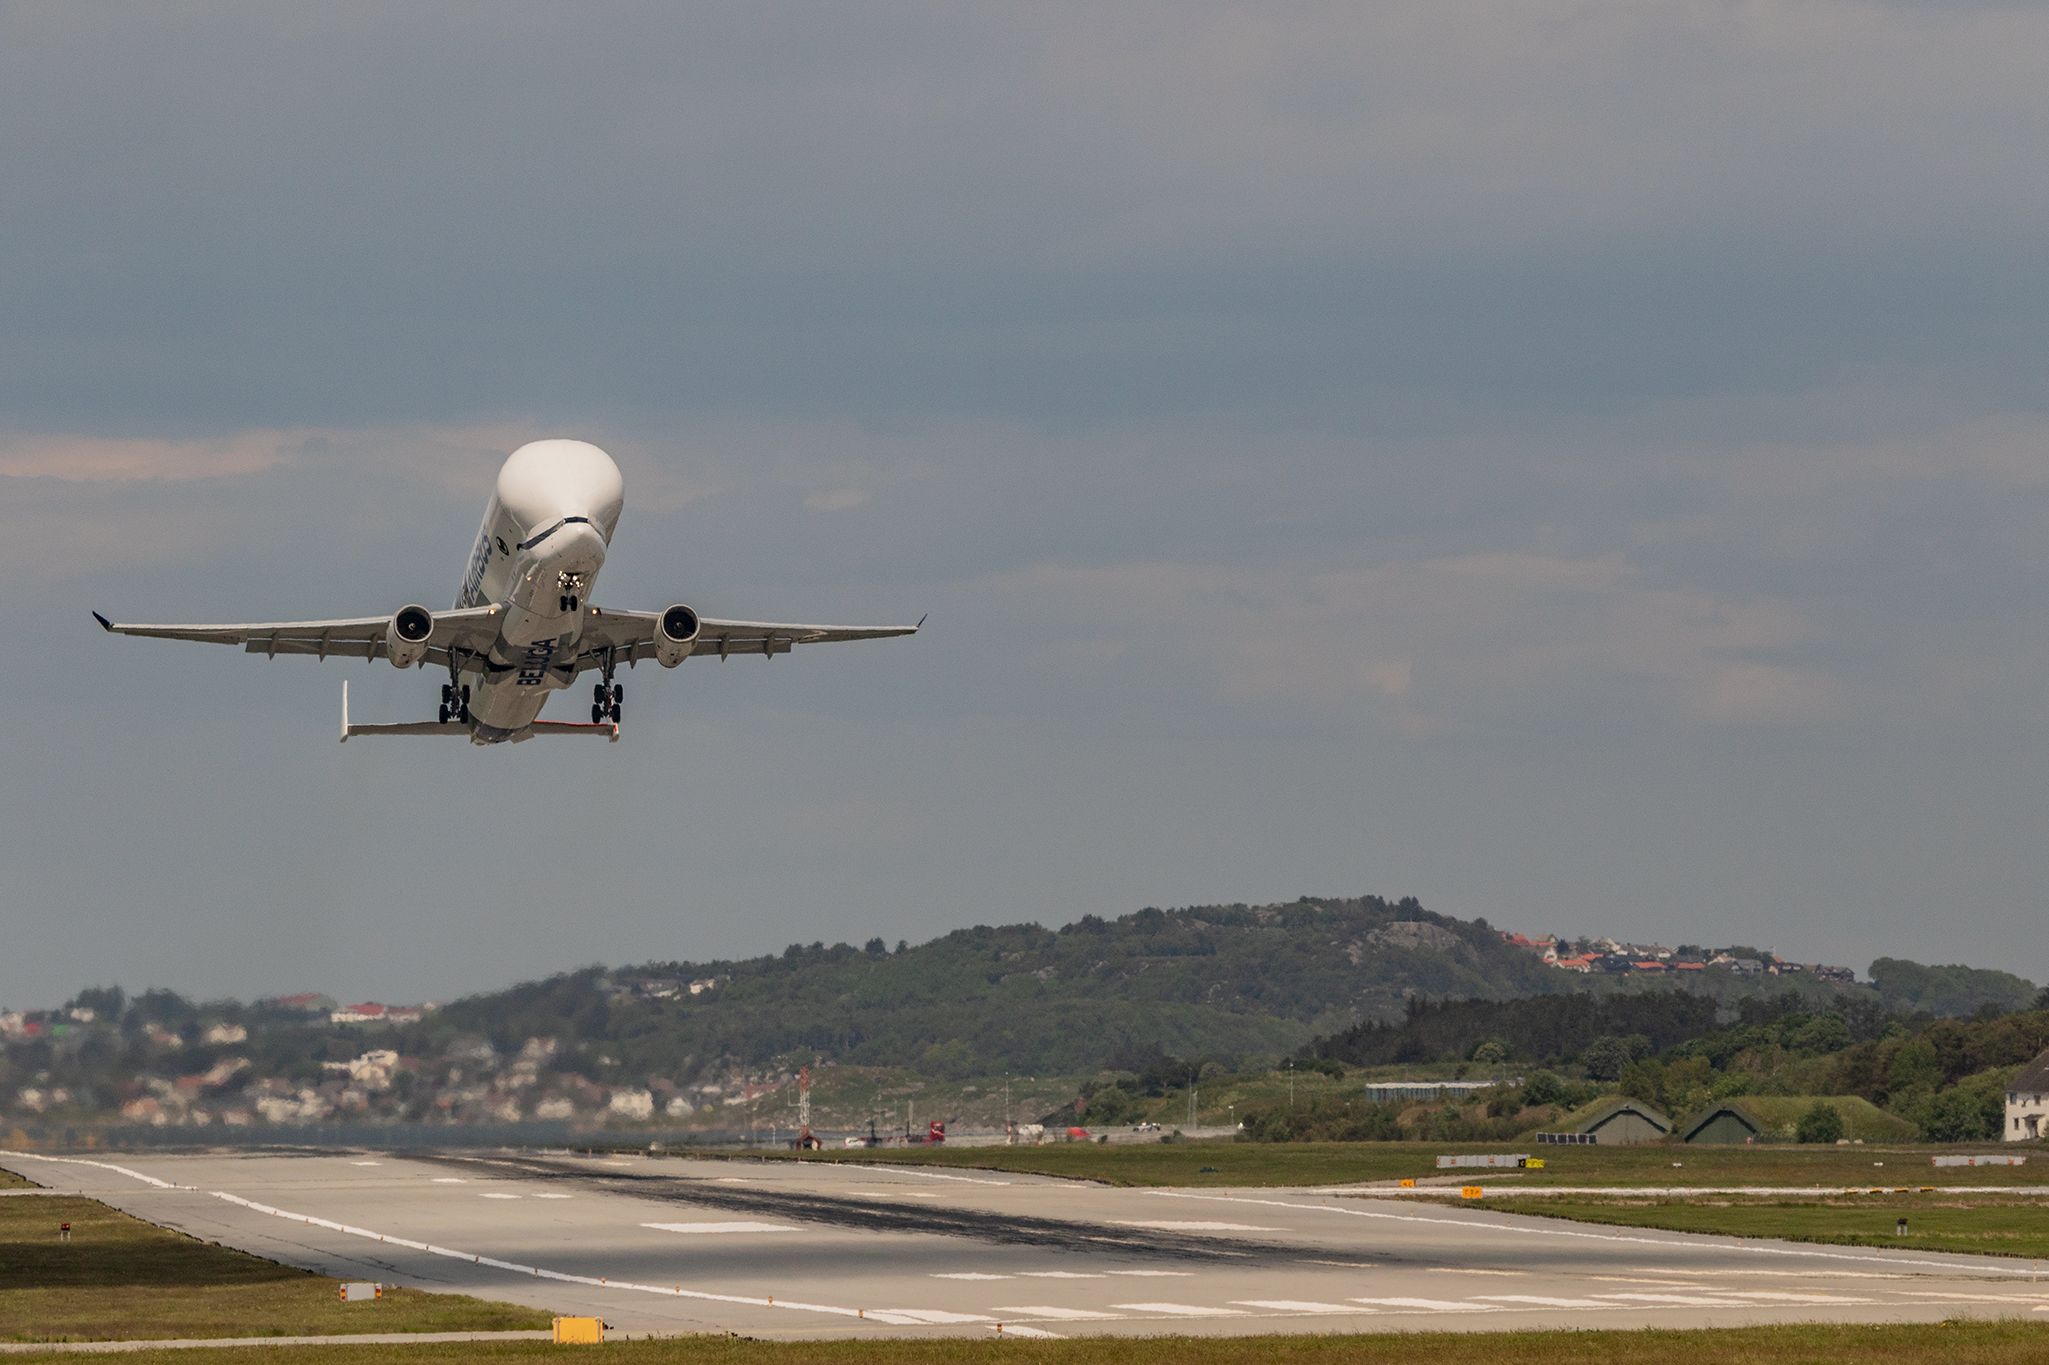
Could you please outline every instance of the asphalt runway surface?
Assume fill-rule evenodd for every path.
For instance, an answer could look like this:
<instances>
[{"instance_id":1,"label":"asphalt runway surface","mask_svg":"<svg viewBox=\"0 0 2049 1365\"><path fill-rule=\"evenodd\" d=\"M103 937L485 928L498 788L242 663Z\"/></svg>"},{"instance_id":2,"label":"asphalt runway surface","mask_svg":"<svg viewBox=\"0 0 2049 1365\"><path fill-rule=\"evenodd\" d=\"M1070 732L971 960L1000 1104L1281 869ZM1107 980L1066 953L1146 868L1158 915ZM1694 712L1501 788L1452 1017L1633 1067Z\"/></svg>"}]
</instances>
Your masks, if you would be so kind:
<instances>
[{"instance_id":1,"label":"asphalt runway surface","mask_svg":"<svg viewBox=\"0 0 2049 1365\"><path fill-rule=\"evenodd\" d=\"M839 1164L531 1155L436 1155L275 1151L47 1158L0 1152L0 1165L196 1236L339 1277L468 1294L604 1318L625 1336L723 1331L764 1338L953 1334L1039 1336L1722 1326L1785 1321L1878 1322L2049 1315L2049 1285L2029 1261L1676 1234L1504 1215L1327 1189L1131 1190L989 1172Z\"/></svg>"}]
</instances>

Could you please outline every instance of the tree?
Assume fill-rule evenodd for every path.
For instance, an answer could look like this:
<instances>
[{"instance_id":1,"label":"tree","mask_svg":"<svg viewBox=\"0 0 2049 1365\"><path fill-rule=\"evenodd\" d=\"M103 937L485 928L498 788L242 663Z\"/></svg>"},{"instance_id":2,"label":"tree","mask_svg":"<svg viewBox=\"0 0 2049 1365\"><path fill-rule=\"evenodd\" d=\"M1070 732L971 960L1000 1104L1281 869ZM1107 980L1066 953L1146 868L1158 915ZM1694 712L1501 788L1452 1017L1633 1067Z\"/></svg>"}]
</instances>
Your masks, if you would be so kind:
<instances>
[{"instance_id":1,"label":"tree","mask_svg":"<svg viewBox=\"0 0 2049 1365\"><path fill-rule=\"evenodd\" d=\"M1560 1077L1548 1071L1538 1071L1531 1075L1524 1084L1523 1097L1525 1104L1531 1106L1551 1105L1561 1103L1565 1097L1566 1092L1564 1084Z\"/></svg>"},{"instance_id":2,"label":"tree","mask_svg":"<svg viewBox=\"0 0 2049 1365\"><path fill-rule=\"evenodd\" d=\"M1844 1136L1844 1122L1840 1111L1833 1105L1818 1100L1799 1119L1796 1129L1797 1141L1806 1144L1834 1144Z\"/></svg>"},{"instance_id":3,"label":"tree","mask_svg":"<svg viewBox=\"0 0 2049 1365\"><path fill-rule=\"evenodd\" d=\"M1613 1035L1603 1035L1593 1040L1582 1053L1581 1060L1589 1078L1599 1081L1617 1081L1633 1059L1628 1042Z\"/></svg>"},{"instance_id":4,"label":"tree","mask_svg":"<svg viewBox=\"0 0 2049 1365\"><path fill-rule=\"evenodd\" d=\"M1469 1060L1483 1064L1498 1064L1508 1059L1508 1049L1500 1039L1488 1038L1475 1045L1470 1054Z\"/></svg>"}]
</instances>

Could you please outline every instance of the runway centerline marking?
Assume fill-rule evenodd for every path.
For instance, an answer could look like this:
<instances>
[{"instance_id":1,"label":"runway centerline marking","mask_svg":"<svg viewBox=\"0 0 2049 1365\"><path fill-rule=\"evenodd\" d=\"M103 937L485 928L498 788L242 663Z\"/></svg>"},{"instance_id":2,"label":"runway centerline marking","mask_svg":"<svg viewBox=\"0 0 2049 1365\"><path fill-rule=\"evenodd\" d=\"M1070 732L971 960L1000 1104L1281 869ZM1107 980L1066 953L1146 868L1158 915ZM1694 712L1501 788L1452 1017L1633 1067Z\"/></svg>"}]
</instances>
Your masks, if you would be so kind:
<instances>
[{"instance_id":1,"label":"runway centerline marking","mask_svg":"<svg viewBox=\"0 0 2049 1365\"><path fill-rule=\"evenodd\" d=\"M726 1221L689 1223L667 1222L650 1222L640 1224L645 1228L682 1234L738 1234L794 1232L798 1230L794 1225L778 1224L753 1221Z\"/></svg>"},{"instance_id":2,"label":"runway centerline marking","mask_svg":"<svg viewBox=\"0 0 2049 1365\"><path fill-rule=\"evenodd\" d=\"M1240 1232L1277 1232L1278 1228L1220 1221L1132 1220L1113 1219L1108 1221L1113 1225L1164 1231Z\"/></svg>"},{"instance_id":3,"label":"runway centerline marking","mask_svg":"<svg viewBox=\"0 0 2049 1365\"><path fill-rule=\"evenodd\" d=\"M1104 1278L1107 1272L1078 1272L1056 1271L1019 1272L1022 1277L1052 1279L1089 1279Z\"/></svg>"},{"instance_id":4,"label":"runway centerline marking","mask_svg":"<svg viewBox=\"0 0 2049 1365\"><path fill-rule=\"evenodd\" d=\"M932 1278L963 1281L1001 1281L1015 1278L1008 1274L973 1272L944 1272L932 1274Z\"/></svg>"},{"instance_id":5,"label":"runway centerline marking","mask_svg":"<svg viewBox=\"0 0 2049 1365\"><path fill-rule=\"evenodd\" d=\"M478 1196L483 1199L500 1200L514 1200L523 1199L523 1195L517 1193L503 1192L483 1192Z\"/></svg>"}]
</instances>

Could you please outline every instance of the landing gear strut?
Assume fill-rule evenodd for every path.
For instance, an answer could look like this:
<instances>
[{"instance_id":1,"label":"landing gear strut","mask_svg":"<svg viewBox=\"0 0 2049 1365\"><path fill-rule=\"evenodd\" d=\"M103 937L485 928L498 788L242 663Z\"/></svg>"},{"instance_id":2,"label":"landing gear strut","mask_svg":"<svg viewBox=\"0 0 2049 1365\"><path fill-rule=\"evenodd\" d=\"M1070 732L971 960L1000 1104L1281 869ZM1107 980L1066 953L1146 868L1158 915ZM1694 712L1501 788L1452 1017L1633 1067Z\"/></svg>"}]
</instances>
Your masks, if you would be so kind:
<instances>
[{"instance_id":1,"label":"landing gear strut","mask_svg":"<svg viewBox=\"0 0 2049 1365\"><path fill-rule=\"evenodd\" d=\"M467 724L470 718L469 708L470 694L469 685L442 684L440 704L437 713L438 723L447 724L452 718Z\"/></svg>"},{"instance_id":2,"label":"landing gear strut","mask_svg":"<svg viewBox=\"0 0 2049 1365\"><path fill-rule=\"evenodd\" d=\"M621 720L623 696L623 685L611 682L608 672L607 680L596 684L593 690L592 723L602 723L608 719L616 725Z\"/></svg>"}]
</instances>

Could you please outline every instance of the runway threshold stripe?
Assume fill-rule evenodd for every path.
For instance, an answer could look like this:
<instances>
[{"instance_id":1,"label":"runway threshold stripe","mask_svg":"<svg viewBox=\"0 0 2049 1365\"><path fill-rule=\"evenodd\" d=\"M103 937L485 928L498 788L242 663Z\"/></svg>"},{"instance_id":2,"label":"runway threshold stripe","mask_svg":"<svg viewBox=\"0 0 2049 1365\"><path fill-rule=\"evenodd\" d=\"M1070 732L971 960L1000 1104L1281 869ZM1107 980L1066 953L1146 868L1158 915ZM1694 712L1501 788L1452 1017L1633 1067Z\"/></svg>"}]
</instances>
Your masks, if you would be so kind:
<instances>
[{"instance_id":1,"label":"runway threshold stripe","mask_svg":"<svg viewBox=\"0 0 2049 1365\"><path fill-rule=\"evenodd\" d=\"M1584 1310L1600 1308L1610 1308L1615 1305L1592 1299L1529 1295L1482 1295L1480 1299L1493 1302L1526 1306Z\"/></svg>"},{"instance_id":2,"label":"runway threshold stripe","mask_svg":"<svg viewBox=\"0 0 2049 1365\"><path fill-rule=\"evenodd\" d=\"M1050 1339L1054 1340L1065 1339L1062 1334L1027 1325L1013 1325L998 1323L995 1330L1004 1335L1038 1339Z\"/></svg>"},{"instance_id":3,"label":"runway threshold stripe","mask_svg":"<svg viewBox=\"0 0 2049 1365\"><path fill-rule=\"evenodd\" d=\"M1288 1300L1253 1300L1249 1301L1229 1301L1234 1305L1284 1313L1325 1314L1362 1314L1374 1311L1360 1306L1327 1302Z\"/></svg>"},{"instance_id":4,"label":"runway threshold stripe","mask_svg":"<svg viewBox=\"0 0 2049 1365\"><path fill-rule=\"evenodd\" d=\"M974 1272L944 1272L932 1274L932 1278L963 1281L1000 1281L1015 1278L1011 1275L1005 1274Z\"/></svg>"},{"instance_id":5,"label":"runway threshold stripe","mask_svg":"<svg viewBox=\"0 0 2049 1365\"><path fill-rule=\"evenodd\" d=\"M1501 1311L1499 1305L1472 1301L1457 1301L1417 1297L1360 1297L1351 1299L1349 1302L1380 1307L1429 1311Z\"/></svg>"},{"instance_id":6,"label":"runway threshold stripe","mask_svg":"<svg viewBox=\"0 0 2049 1365\"><path fill-rule=\"evenodd\" d=\"M1204 1317L1243 1316L1242 1310L1230 1308L1162 1302L1112 1304L1111 1307L1128 1311L1184 1317Z\"/></svg>"},{"instance_id":7,"label":"runway threshold stripe","mask_svg":"<svg viewBox=\"0 0 2049 1365\"><path fill-rule=\"evenodd\" d=\"M1000 1306L992 1310L997 1313L1062 1321L1088 1321L1111 1320L1117 1315L1091 1310L1076 1309L1047 1305L1022 1305L1018 1306Z\"/></svg>"}]
</instances>

